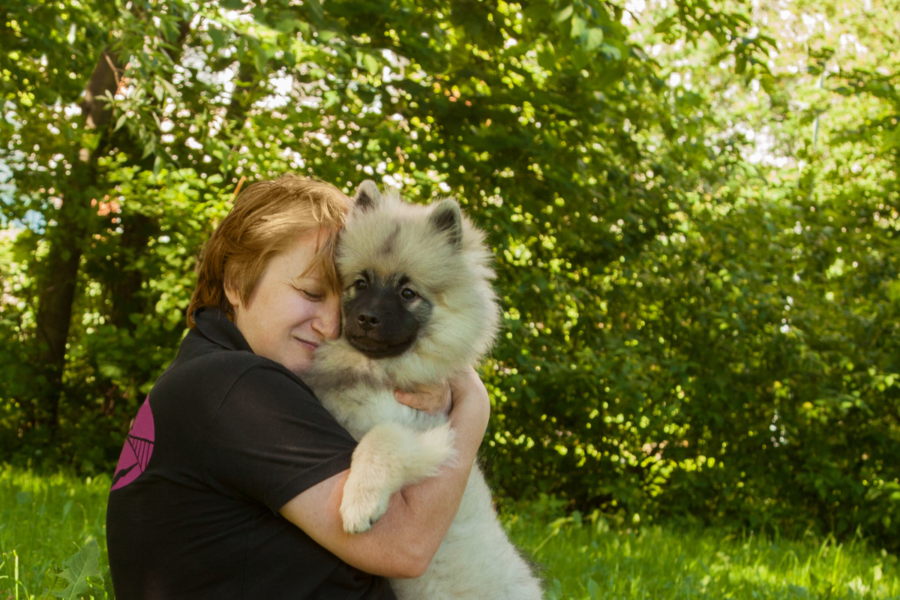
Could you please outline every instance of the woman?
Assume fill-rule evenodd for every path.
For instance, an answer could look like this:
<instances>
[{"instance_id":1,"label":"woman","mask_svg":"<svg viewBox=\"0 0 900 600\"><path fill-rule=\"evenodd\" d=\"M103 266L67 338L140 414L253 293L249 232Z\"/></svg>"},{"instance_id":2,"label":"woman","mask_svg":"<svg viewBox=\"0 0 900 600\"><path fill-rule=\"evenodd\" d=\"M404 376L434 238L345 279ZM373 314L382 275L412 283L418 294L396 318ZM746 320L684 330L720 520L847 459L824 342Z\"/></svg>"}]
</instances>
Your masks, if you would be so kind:
<instances>
[{"instance_id":1,"label":"woman","mask_svg":"<svg viewBox=\"0 0 900 600\"><path fill-rule=\"evenodd\" d=\"M417 408L444 409L452 388L450 422L455 431L457 461L435 477L396 493L386 514L366 534L344 534L338 509L355 442L322 407L302 380L318 344L340 335L339 281L331 257L350 200L331 185L290 176L253 185L243 192L207 244L188 314L189 331L175 360L157 382L138 413L119 462L109 498L107 536L111 572L117 598L125 600L144 598L394 598L384 577L415 577L423 574L457 512L489 415L489 401L484 387L472 369L444 387L411 394L398 393L398 399Z\"/></svg>"}]
</instances>

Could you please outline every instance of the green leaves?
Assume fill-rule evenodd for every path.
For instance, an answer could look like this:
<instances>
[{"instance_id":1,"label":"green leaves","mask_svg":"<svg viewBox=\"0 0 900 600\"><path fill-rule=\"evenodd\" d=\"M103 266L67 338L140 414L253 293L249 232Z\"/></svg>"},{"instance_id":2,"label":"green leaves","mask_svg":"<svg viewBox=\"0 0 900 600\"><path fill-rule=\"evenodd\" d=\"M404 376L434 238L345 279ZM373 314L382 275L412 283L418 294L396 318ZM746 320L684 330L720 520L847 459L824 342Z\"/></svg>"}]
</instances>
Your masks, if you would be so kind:
<instances>
[{"instance_id":1,"label":"green leaves","mask_svg":"<svg viewBox=\"0 0 900 600\"><path fill-rule=\"evenodd\" d=\"M90 589L91 583L90 578L102 579L99 567L99 546L95 540L90 540L87 544L66 561L63 564L63 571L58 574L57 581L52 590L53 596L69 600L75 600Z\"/></svg>"},{"instance_id":2,"label":"green leaves","mask_svg":"<svg viewBox=\"0 0 900 600\"><path fill-rule=\"evenodd\" d=\"M579 16L573 16L571 23L571 37L576 38L580 37L586 33L587 23L584 19Z\"/></svg>"},{"instance_id":3,"label":"green leaves","mask_svg":"<svg viewBox=\"0 0 900 600\"><path fill-rule=\"evenodd\" d=\"M207 33L209 36L213 43L213 49L217 51L225 46L226 40L226 32L214 26L212 26L207 29Z\"/></svg>"},{"instance_id":4,"label":"green leaves","mask_svg":"<svg viewBox=\"0 0 900 600\"><path fill-rule=\"evenodd\" d=\"M555 13L554 18L557 23L561 23L567 20L572 17L574 10L574 6L570 5Z\"/></svg>"},{"instance_id":5,"label":"green leaves","mask_svg":"<svg viewBox=\"0 0 900 600\"><path fill-rule=\"evenodd\" d=\"M590 52L598 48L603 43L604 37L603 30L600 28L591 28L585 32L585 49Z\"/></svg>"}]
</instances>

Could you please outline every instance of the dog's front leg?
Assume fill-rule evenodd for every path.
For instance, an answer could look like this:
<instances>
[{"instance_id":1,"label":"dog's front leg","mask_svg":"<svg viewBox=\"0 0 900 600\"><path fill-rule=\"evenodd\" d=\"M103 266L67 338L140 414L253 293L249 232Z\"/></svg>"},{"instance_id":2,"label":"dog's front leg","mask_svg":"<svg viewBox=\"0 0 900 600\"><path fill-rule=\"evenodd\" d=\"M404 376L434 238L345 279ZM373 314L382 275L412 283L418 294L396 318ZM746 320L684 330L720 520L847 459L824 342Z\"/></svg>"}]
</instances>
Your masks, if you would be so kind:
<instances>
[{"instance_id":1,"label":"dog's front leg","mask_svg":"<svg viewBox=\"0 0 900 600\"><path fill-rule=\"evenodd\" d=\"M448 423L420 434L398 424L388 423L375 426L361 439L353 455L350 473L344 488L340 511L345 532L360 533L367 531L386 511L391 495L405 486L438 473L439 466L453 457L453 433Z\"/></svg>"}]
</instances>

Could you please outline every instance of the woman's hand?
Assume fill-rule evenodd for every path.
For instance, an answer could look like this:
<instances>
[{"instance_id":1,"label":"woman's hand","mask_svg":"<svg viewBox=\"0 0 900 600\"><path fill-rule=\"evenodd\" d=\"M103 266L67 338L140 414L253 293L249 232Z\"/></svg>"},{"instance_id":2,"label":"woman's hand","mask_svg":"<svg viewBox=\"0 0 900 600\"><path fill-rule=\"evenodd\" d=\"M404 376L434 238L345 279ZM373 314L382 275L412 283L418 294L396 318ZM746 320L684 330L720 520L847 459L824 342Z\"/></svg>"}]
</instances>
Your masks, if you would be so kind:
<instances>
[{"instance_id":1,"label":"woman's hand","mask_svg":"<svg viewBox=\"0 0 900 600\"><path fill-rule=\"evenodd\" d=\"M395 390L394 394L397 401L416 410L421 410L433 414L448 414L452 405L451 385L447 382L442 382L436 384L424 386L420 386L416 389L411 391Z\"/></svg>"},{"instance_id":2,"label":"woman's hand","mask_svg":"<svg viewBox=\"0 0 900 600\"><path fill-rule=\"evenodd\" d=\"M476 414L481 414L486 422L490 412L490 400L486 389L474 368L470 366L452 377L450 381L420 387L412 391L395 390L395 398L401 403L417 410L421 410L433 414L442 414L449 415L452 409L465 403L474 404Z\"/></svg>"},{"instance_id":3,"label":"woman's hand","mask_svg":"<svg viewBox=\"0 0 900 600\"><path fill-rule=\"evenodd\" d=\"M473 431L480 431L483 436L486 429L491 409L490 398L485 386L474 368L470 366L452 377L450 381L450 386L452 390L451 421L455 423L454 427L461 425L468 427L474 427Z\"/></svg>"}]
</instances>

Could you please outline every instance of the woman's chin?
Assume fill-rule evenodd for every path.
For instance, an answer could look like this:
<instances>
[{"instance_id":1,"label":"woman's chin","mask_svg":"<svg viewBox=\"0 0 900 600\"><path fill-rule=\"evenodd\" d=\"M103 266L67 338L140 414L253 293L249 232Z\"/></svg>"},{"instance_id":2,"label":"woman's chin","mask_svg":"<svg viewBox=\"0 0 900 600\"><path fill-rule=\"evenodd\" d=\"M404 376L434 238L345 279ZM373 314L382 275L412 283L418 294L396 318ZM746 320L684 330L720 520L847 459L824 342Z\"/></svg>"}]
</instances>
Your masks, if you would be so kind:
<instances>
[{"instance_id":1,"label":"woman's chin","mask_svg":"<svg viewBox=\"0 0 900 600\"><path fill-rule=\"evenodd\" d=\"M283 360L278 361L290 371L295 374L299 375L306 372L311 368L312 362L313 351L309 350L304 347L295 347L290 356L284 357Z\"/></svg>"}]
</instances>

